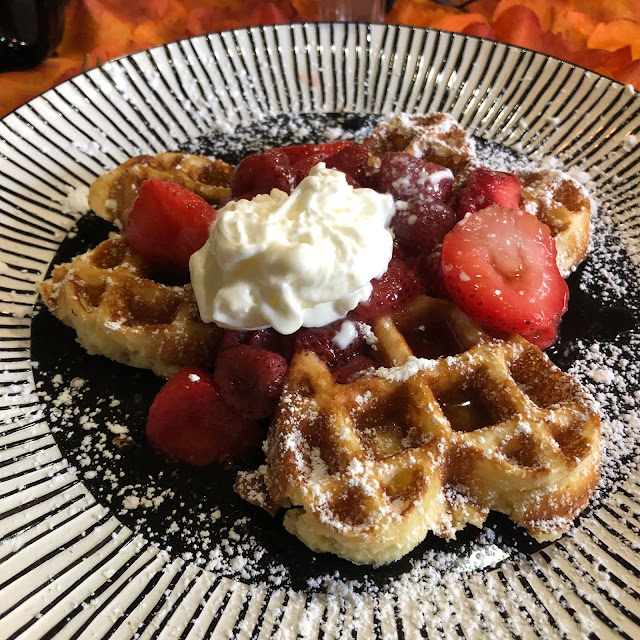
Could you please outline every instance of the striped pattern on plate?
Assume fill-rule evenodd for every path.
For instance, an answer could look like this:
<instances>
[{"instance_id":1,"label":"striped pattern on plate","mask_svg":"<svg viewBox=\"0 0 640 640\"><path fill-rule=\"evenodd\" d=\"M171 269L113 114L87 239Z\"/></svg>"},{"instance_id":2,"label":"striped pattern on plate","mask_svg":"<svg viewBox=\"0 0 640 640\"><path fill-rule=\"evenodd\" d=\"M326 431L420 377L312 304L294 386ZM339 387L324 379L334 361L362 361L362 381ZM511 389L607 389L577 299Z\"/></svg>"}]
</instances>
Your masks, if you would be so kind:
<instances>
[{"instance_id":1,"label":"striped pattern on plate","mask_svg":"<svg viewBox=\"0 0 640 640\"><path fill-rule=\"evenodd\" d=\"M0 127L0 637L145 637L348 637L640 638L640 484L637 447L630 446L613 492L603 495L573 533L529 557L518 557L489 570L495 560L484 558L463 581L455 570L404 582L397 578L387 589L356 591L343 598L340 581L303 592L259 580L252 584L221 576L175 558L130 530L88 492L77 471L61 455L51 430L46 404L36 393L30 347L34 284L43 279L62 239L74 227L79 214L65 212L66 195L133 155L177 148L212 131L250 125L261 117L303 113L374 113L447 111L472 133L534 158L555 158L565 167L588 173L633 265L638 262L640 167L640 99L631 89L559 60L499 43L430 30L363 24L298 24L233 31L181 41L117 60L61 84L4 118ZM627 379L625 391L631 399L637 379L619 356L616 372ZM638 415L631 402L623 429L638 429ZM627 341L632 354L638 342L634 333Z\"/></svg>"}]
</instances>

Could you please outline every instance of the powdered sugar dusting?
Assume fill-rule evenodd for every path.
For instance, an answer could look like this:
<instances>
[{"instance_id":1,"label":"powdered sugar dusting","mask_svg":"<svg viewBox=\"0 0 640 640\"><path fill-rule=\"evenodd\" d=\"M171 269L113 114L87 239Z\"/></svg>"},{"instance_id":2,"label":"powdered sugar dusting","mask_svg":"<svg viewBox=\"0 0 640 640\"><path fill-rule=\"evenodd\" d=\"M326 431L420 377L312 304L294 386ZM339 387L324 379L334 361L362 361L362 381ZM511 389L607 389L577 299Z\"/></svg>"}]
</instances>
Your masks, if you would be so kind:
<instances>
[{"instance_id":1,"label":"powdered sugar dusting","mask_svg":"<svg viewBox=\"0 0 640 640\"><path fill-rule=\"evenodd\" d=\"M40 381L40 394L46 405L54 435L94 494L127 524L171 553L196 567L246 582L256 582L288 590L321 591L349 605L338 605L356 612L390 597L407 618L429 627L429 616L459 616L453 605L467 589L483 589L481 570L505 561L504 567L542 561L535 554L527 561L521 550L528 546L514 543L514 535L494 520L481 531L471 526L457 535L459 539L443 545L431 539L391 569L388 576L376 571L363 571L305 549L279 525L247 504L232 501L218 486L223 482L231 484L234 472L221 470L222 478L214 481L204 473L196 476L195 485L183 485L183 471L157 458L156 475L140 478L130 476L128 465L144 456L154 457L146 448L140 416L149 398L120 397L97 387L91 376L79 378L70 367L62 367L46 382ZM639 337L633 332L621 337L570 338L562 342L555 359L586 386L601 405L604 452L602 477L592 504L616 504L615 491L635 468L640 424L638 409L640 373L636 358ZM618 304L635 310L634 286L638 276L627 260L627 237L614 227L603 203L599 203L601 213L596 221L592 257L578 276L578 290L605 305ZM318 129L326 139L361 137L374 126L371 118L333 126L321 118L304 119L293 118L291 142L304 142ZM478 142L479 158L496 169L531 168L531 162L516 158L498 147ZM250 153L253 145L276 144L279 124L265 124L265 136L260 143L261 131L242 132L225 148ZM406 366L376 372L389 380L400 380L434 366L434 360L412 359ZM317 449L308 451L314 483L326 477L326 465ZM370 626L355 613L343 622L342 633ZM366 483L366 465L355 463L349 474L353 483ZM376 338L366 324L356 323L359 332L373 345ZM215 155L214 140L189 144L191 150L198 150L201 143ZM363 395L355 399L363 407L372 399ZM303 572L299 565L300 554L309 561ZM287 547L295 547L297 556L287 555ZM305 624L312 626L312 619L307 616ZM517 607L517 594L511 594Z\"/></svg>"}]
</instances>

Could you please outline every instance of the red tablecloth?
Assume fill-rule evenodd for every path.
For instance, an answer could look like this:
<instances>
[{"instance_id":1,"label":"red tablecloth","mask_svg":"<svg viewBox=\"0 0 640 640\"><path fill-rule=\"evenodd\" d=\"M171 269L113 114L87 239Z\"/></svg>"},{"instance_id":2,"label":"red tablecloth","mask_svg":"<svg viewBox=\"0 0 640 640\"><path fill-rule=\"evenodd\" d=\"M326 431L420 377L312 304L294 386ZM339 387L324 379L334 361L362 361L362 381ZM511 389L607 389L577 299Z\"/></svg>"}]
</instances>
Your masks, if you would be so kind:
<instances>
[{"instance_id":1,"label":"red tablecloth","mask_svg":"<svg viewBox=\"0 0 640 640\"><path fill-rule=\"evenodd\" d=\"M317 19L317 0L274 0L270 3L259 0L71 0L67 8L65 34L56 54L31 71L0 73L0 117L45 90L83 70L118 56L181 38L229 28ZM397 0L385 20L390 23L429 27L478 35L523 46L556 56L587 67L640 90L640 2L634 0L475 0L462 10L442 6L430 0Z\"/></svg>"}]
</instances>

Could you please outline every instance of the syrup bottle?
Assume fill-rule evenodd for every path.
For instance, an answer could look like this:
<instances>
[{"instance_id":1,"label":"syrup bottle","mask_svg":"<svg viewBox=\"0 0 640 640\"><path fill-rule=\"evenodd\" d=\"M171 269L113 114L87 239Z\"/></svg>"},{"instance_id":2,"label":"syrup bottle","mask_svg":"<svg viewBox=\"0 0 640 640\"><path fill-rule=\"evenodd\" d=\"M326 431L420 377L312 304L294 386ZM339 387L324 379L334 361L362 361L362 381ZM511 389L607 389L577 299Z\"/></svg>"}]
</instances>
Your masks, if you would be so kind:
<instances>
[{"instance_id":1,"label":"syrup bottle","mask_svg":"<svg viewBox=\"0 0 640 640\"><path fill-rule=\"evenodd\" d=\"M37 65L54 52L62 38L64 26L64 8L69 0L0 0L0 72L29 69Z\"/></svg>"}]
</instances>

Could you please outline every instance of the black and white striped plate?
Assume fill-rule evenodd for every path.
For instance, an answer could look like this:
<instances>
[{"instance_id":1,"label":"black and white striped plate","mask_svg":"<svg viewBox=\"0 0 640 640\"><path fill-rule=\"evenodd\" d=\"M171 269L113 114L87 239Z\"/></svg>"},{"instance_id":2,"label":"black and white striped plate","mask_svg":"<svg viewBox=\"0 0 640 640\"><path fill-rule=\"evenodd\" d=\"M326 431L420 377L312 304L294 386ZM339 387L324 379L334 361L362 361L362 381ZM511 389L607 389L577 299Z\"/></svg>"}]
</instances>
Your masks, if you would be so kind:
<instances>
[{"instance_id":1,"label":"black and white striped plate","mask_svg":"<svg viewBox=\"0 0 640 640\"><path fill-rule=\"evenodd\" d=\"M233 31L186 40L117 60L62 84L8 115L0 124L0 632L1 638L155 637L410 638L423 637L640 638L640 505L637 334L640 180L640 99L632 89L575 66L523 49L449 33L384 25L301 24ZM454 543L429 538L405 560L379 570L364 569L306 549L267 516L239 500L231 490L233 469L191 470L165 463L146 448L143 433L145 411L160 383L152 376L85 354L72 335L36 304L35 284L45 277L52 261L66 260L102 240L110 229L93 215L81 216L73 202L96 177L133 155L177 148L212 153L232 160L268 145L345 136L362 137L383 113L450 111L478 140L485 158L508 165L521 156L559 164L589 182L600 209L590 260L571 278L572 304L553 358L590 388L602 405L605 458L602 483L590 507L570 534L550 545L534 545L497 516L481 531L469 526ZM120 449L125 435L134 443Z\"/></svg>"}]
</instances>

